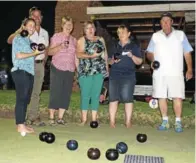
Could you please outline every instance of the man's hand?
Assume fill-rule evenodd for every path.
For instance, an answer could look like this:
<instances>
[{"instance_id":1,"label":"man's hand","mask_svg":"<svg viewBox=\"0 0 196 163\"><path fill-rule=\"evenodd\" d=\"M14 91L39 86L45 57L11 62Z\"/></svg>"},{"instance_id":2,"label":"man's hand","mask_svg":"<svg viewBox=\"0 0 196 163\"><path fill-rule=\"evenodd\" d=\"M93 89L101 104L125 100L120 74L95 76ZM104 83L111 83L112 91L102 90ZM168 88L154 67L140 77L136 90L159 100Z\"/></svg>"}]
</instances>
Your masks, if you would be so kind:
<instances>
[{"instance_id":1,"label":"man's hand","mask_svg":"<svg viewBox=\"0 0 196 163\"><path fill-rule=\"evenodd\" d=\"M152 61L150 65L150 66L152 70L154 70L153 63Z\"/></svg>"},{"instance_id":2,"label":"man's hand","mask_svg":"<svg viewBox=\"0 0 196 163\"><path fill-rule=\"evenodd\" d=\"M190 80L193 76L193 74L192 70L187 70L186 75L186 81Z\"/></svg>"},{"instance_id":3,"label":"man's hand","mask_svg":"<svg viewBox=\"0 0 196 163\"><path fill-rule=\"evenodd\" d=\"M18 34L21 33L24 28L24 25L22 24L19 29L14 33Z\"/></svg>"}]
</instances>

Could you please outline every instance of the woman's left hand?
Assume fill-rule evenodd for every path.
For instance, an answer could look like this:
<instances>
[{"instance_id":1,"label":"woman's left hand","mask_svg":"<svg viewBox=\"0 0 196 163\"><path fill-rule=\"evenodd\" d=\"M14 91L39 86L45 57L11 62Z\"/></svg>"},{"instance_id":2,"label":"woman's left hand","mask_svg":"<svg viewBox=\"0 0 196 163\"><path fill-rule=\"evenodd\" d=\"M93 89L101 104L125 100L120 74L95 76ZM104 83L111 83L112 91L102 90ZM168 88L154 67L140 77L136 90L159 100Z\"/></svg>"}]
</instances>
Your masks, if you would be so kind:
<instances>
[{"instance_id":1,"label":"woman's left hand","mask_svg":"<svg viewBox=\"0 0 196 163\"><path fill-rule=\"evenodd\" d=\"M131 58L133 57L133 56L132 52L128 51L130 52L126 55Z\"/></svg>"}]
</instances>

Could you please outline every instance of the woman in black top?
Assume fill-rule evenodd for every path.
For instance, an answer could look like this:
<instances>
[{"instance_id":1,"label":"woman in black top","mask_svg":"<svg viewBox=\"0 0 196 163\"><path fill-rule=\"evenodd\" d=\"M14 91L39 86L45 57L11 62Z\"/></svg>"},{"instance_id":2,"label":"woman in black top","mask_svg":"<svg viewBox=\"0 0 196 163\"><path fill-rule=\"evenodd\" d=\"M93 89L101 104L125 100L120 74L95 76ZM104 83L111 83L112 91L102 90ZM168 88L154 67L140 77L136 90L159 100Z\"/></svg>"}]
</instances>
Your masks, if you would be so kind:
<instances>
[{"instance_id":1,"label":"woman in black top","mask_svg":"<svg viewBox=\"0 0 196 163\"><path fill-rule=\"evenodd\" d=\"M109 80L109 102L110 100L109 106L110 122L110 126L115 129L115 118L118 106L119 101L120 102L125 104L125 113L126 117L125 122L127 128L131 128L131 119L133 107L133 97L134 89L136 81L135 76L135 67L136 65L140 65L142 62L141 50L138 44L130 39L131 32L130 32L128 27L126 25L122 25L118 27L117 32L119 40L119 41L116 46L115 46L113 55L110 61L111 66Z\"/></svg>"}]
</instances>

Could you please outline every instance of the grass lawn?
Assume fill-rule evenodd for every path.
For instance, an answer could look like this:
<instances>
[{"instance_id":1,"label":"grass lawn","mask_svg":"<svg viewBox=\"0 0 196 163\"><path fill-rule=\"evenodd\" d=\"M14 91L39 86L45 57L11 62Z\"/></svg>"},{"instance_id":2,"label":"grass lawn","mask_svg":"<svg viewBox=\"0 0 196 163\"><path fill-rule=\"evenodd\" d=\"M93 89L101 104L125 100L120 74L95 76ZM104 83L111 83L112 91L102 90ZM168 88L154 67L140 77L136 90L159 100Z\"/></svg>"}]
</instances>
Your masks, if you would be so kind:
<instances>
[{"instance_id":1,"label":"grass lawn","mask_svg":"<svg viewBox=\"0 0 196 163\"><path fill-rule=\"evenodd\" d=\"M24 137L17 133L15 127L13 119L0 119L0 142L1 146L0 151L0 163L52 163L56 162L73 163L110 163L105 157L105 153L108 148L114 148L119 141L124 141L128 146L128 150L127 154L164 157L165 163L194 163L195 157L195 141L194 137L195 129L187 129L182 133L178 134L172 129L166 132L160 132L151 127L133 126L130 130L118 124L116 129L109 128L109 126L105 124L101 124L99 128L95 129L92 129L88 126L82 127L70 122L67 126L60 126L52 127L48 126L35 128L35 134L28 134ZM54 133L56 137L56 141L52 144L47 144L39 140L38 136L41 131L45 131ZM94 161L87 158L87 150L92 147L100 148L101 154L100 159ZM66 142L71 139L74 139L78 141L80 147L75 151L69 151L66 147ZM136 135L139 133L143 133L147 134L148 138L147 142L143 143L136 142ZM124 163L124 155L120 155L118 160L114 161L116 163Z\"/></svg>"},{"instance_id":2,"label":"grass lawn","mask_svg":"<svg viewBox=\"0 0 196 163\"><path fill-rule=\"evenodd\" d=\"M151 109L148 104L149 103L136 101L135 103L133 115L133 123L138 124L145 125L149 125L153 126L159 124L161 119L160 114L158 109ZM65 119L67 119L67 121L73 121L71 122L79 121L80 119L80 93L78 92L73 92L71 99L70 107L66 114L65 115ZM183 117L184 127L189 128L194 128L195 124L195 105L189 103L190 99L186 99L183 104ZM14 110L15 100L15 91L13 90L3 90L5 91L0 91L0 110ZM46 113L47 113L47 109L49 97L49 91L43 91L41 95L40 107L41 112ZM100 105L99 111L100 121L105 122L103 123L108 123L108 105ZM123 122L124 116L124 111L123 106L121 103L119 106L118 112L117 119L120 123ZM175 117L174 116L172 106L172 102L169 102L169 114L171 121L173 121Z\"/></svg>"},{"instance_id":3,"label":"grass lawn","mask_svg":"<svg viewBox=\"0 0 196 163\"><path fill-rule=\"evenodd\" d=\"M14 119L0 118L0 142L1 146L0 151L0 163L52 163L56 162L75 163L91 163L95 162L100 163L109 163L105 156L105 153L108 148L114 148L118 142L123 141L128 144L128 150L127 154L138 155L163 157L166 163L195 163L195 105L191 105L188 99L183 102L183 121L186 128L183 133L178 134L174 132L173 128L166 132L158 132L155 127L161 121L158 109L154 110L149 108L147 103L136 101L133 116L133 127L130 129L126 129L122 124L124 116L124 112L123 105L120 105L117 117L118 121L116 129L111 129L108 124L108 105L100 105L99 115L100 117L100 127L96 129L92 129L87 125L83 127L79 126L75 122L79 121L80 117L80 111L79 107L80 103L80 94L75 91L72 95L70 107L68 111L65 115L65 119L70 121L66 126L57 126L53 127L49 126L41 127L35 127L35 134L27 134L24 138L16 131ZM9 110L14 111L15 99L15 91L0 91L0 110L5 111ZM54 133L56 137L56 141L52 144L47 144L40 141L38 136L41 131L45 131ZM88 159L87 154L88 149L92 147L99 148L101 152L101 156L100 159L95 161ZM49 91L44 91L41 96L40 108L43 115L47 113L47 108L49 96ZM66 142L71 139L74 139L78 141L80 147L75 151L69 151L66 147ZM135 136L139 133L147 133L148 139L146 143L138 143ZM169 102L169 116L174 120L171 102ZM118 160L114 161L116 163L124 163L124 155L120 155Z\"/></svg>"}]
</instances>

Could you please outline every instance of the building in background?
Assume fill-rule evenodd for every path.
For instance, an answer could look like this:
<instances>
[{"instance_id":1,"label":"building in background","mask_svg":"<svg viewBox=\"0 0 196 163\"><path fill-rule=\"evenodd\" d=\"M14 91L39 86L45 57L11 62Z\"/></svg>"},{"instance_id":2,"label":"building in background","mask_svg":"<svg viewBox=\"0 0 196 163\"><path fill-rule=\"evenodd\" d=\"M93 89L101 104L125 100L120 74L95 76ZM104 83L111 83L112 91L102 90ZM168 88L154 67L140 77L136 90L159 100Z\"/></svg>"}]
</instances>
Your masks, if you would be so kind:
<instances>
[{"instance_id":1,"label":"building in background","mask_svg":"<svg viewBox=\"0 0 196 163\"><path fill-rule=\"evenodd\" d=\"M117 36L116 34L116 30L119 25L124 22L130 25L130 26L140 43L140 44L144 58L144 62L142 66L138 67L137 75L138 83L136 84L147 85L151 85L152 83L150 66L145 57L145 51L152 35L156 31L160 30L160 15L164 12L169 11L173 14L174 18L174 27L177 29L183 30L186 34L190 43L191 43L194 48L195 44L195 2L191 1L179 2L171 1L173 2L165 1L124 1L89 1L58 1L56 5L55 14L55 32L60 31L61 25L61 16L68 15L72 17L75 23L74 28L73 35L77 38L83 35L82 25L84 21L89 20L94 20L97 30L97 35L104 37L106 44L108 48L108 53L110 53L110 48ZM190 89L191 93L195 89L194 85L195 81L191 80L192 83L187 83L187 85L190 85L190 88L187 87L187 93ZM75 81L74 89L78 89L77 83ZM193 60L195 57L193 52L193 54ZM143 80L144 76L146 80Z\"/></svg>"}]
</instances>

